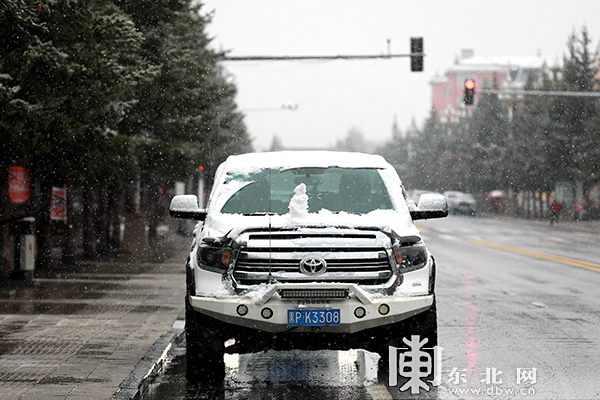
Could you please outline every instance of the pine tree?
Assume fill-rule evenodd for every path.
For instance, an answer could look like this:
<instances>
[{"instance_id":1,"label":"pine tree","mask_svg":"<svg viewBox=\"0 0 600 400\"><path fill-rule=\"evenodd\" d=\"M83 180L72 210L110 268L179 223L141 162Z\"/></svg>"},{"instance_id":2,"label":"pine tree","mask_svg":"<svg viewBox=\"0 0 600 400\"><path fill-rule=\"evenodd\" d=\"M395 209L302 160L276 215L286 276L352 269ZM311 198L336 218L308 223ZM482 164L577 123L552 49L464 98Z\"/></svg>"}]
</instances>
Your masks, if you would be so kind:
<instances>
[{"instance_id":1,"label":"pine tree","mask_svg":"<svg viewBox=\"0 0 600 400\"><path fill-rule=\"evenodd\" d=\"M135 143L141 181L147 210L151 219L156 199L156 191L161 183L188 179L202 164L212 171L227 155L237 152L251 150L250 141L241 117L233 100L236 90L234 85L228 82L217 62L222 55L209 48L210 41L205 32L206 25L210 22L210 17L201 14L201 4L191 5L186 1L174 1L159 2L145 9L146 2L135 0L125 0L118 3L131 14L139 29L143 31L146 38L142 48L143 57L159 71L153 79L139 86L138 93L139 102L127 114L120 126L120 131L131 137ZM160 4L162 11L152 10ZM150 235L154 231L151 224Z\"/></svg>"},{"instance_id":2,"label":"pine tree","mask_svg":"<svg viewBox=\"0 0 600 400\"><path fill-rule=\"evenodd\" d=\"M23 4L29 10L27 17L12 24L13 36L24 30L28 32L23 43L14 43L2 68L11 78L11 84L19 89L10 103L20 105L14 118L3 122L14 138L10 148L10 162L17 162L31 169L32 180L41 182L36 217L38 248L38 266L43 269L50 265L50 193L52 185L61 185L66 182L95 183L102 182L116 175L115 165L119 165L128 155L123 150L123 141L115 129L123 113L132 102L132 88L146 72L142 60L137 57L142 37L127 16L109 1L80 1L59 0L36 4Z\"/></svg>"},{"instance_id":3,"label":"pine tree","mask_svg":"<svg viewBox=\"0 0 600 400\"><path fill-rule=\"evenodd\" d=\"M485 94L481 97L469 128L469 134L468 141L471 147L470 154L470 159L472 167L472 174L470 178L474 185L474 189L481 192L486 192L494 189L505 188L510 184L508 180L509 176L506 170L507 162L510 152L509 148L510 142L510 132L508 128L508 109L495 94Z\"/></svg>"},{"instance_id":4,"label":"pine tree","mask_svg":"<svg viewBox=\"0 0 600 400\"><path fill-rule=\"evenodd\" d=\"M564 125L564 131L568 138L567 144L571 147L566 153L568 154L568 173L567 178L571 180L581 180L588 186L596 182L599 177L599 170L600 162L598 158L600 154L600 146L597 139L600 132L598 112L600 105L596 97L569 97L562 100L561 121ZM562 84L565 89L570 91L589 92L599 89L595 77L598 71L598 54L592 54L589 49L591 42L586 28L583 27L580 38L573 34L568 43L569 54L564 59L564 79Z\"/></svg>"},{"instance_id":5,"label":"pine tree","mask_svg":"<svg viewBox=\"0 0 600 400\"><path fill-rule=\"evenodd\" d=\"M513 132L510 159L512 164L511 173L512 178L509 187L516 192L523 190L540 190L546 192L551 191L554 182L553 169L550 160L549 150L552 146L552 135L550 118L552 98L548 96L524 96L523 100L514 109L514 117L510 128ZM551 90L553 85L548 76L544 74L541 86L534 88L531 79L526 85L525 90Z\"/></svg>"}]
</instances>

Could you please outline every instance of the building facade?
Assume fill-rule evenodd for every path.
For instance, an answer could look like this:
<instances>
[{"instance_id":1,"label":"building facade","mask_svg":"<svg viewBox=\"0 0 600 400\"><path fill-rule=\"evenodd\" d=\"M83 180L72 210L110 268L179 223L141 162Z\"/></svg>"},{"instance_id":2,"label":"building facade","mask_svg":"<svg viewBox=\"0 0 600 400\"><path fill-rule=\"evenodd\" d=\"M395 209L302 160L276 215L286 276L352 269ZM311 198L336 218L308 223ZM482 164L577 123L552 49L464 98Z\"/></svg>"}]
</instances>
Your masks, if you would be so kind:
<instances>
[{"instance_id":1,"label":"building facade","mask_svg":"<svg viewBox=\"0 0 600 400\"><path fill-rule=\"evenodd\" d=\"M459 59L447 70L443 76L436 76L430 82L432 93L432 105L436 111L437 117L442 121L451 121L456 120L468 114L477 104L483 90L500 89L523 90L529 80L535 87L539 81L546 66L543 59L539 57L501 57L475 56L472 50L463 50ZM473 106L465 106L463 101L464 91L464 81L472 78L475 82L475 101Z\"/></svg>"}]
</instances>

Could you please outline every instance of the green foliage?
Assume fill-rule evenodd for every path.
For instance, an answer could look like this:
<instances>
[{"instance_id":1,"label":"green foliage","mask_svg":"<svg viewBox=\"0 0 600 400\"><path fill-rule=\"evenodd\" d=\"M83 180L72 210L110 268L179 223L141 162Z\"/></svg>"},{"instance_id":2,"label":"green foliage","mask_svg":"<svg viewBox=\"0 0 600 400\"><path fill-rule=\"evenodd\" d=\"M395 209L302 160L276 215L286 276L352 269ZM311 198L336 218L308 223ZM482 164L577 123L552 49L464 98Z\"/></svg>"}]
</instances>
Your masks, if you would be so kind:
<instances>
[{"instance_id":1,"label":"green foliage","mask_svg":"<svg viewBox=\"0 0 600 400\"><path fill-rule=\"evenodd\" d=\"M199 163L219 162L231 151L246 151L252 148L241 117L234 104L235 87L226 80L217 62L219 55L208 48L210 42L204 31L209 18L200 14L200 5L193 6L182 0L141 1L137 0L52 0L32 3L19 0L3 0L0 4L0 124L2 165L17 164L31 168L34 179L51 179L58 185L65 180L76 182L127 182L139 174L154 182L187 178Z\"/></svg>"},{"instance_id":2,"label":"green foliage","mask_svg":"<svg viewBox=\"0 0 600 400\"><path fill-rule=\"evenodd\" d=\"M512 181L504 188L512 188L516 190L535 190L550 191L553 187L555 177L551 165L551 150L555 141L552 137L553 133L550 122L552 97L547 96L528 96L520 106L512 108L515 117L510 121L509 129L513 132L510 145L508 158L513 166L512 171ZM541 89L551 90L552 84L546 74Z\"/></svg>"},{"instance_id":3,"label":"green foliage","mask_svg":"<svg viewBox=\"0 0 600 400\"><path fill-rule=\"evenodd\" d=\"M5 183L9 164L30 168L33 182L40 188L35 200L38 237L38 263L46 267L50 262L50 187L67 183L73 188L86 186L84 201L84 247L88 256L95 248L106 249L110 233L106 197L108 192L129 194L138 188L130 183L141 177L143 202L149 217L149 235L155 233L158 219L157 192L159 186L175 179L188 180L202 163L208 170L231 153L252 150L242 117L234 103L235 89L216 62L221 55L208 48L210 42L204 31L209 18L200 14L200 6L181 0L47 0L43 2L28 2L21 0L0 0L0 170L5 171ZM2 205L3 215L10 208L5 199ZM97 195L98 205L94 204L94 191Z\"/></svg>"},{"instance_id":4,"label":"green foliage","mask_svg":"<svg viewBox=\"0 0 600 400\"><path fill-rule=\"evenodd\" d=\"M13 88L12 113L3 116L3 136L10 133L16 137L16 146L7 147L4 141L4 151L10 153L10 161L30 167L34 179L51 179L57 184L67 179L80 182L111 179L119 175L114 169L124 154L118 154L123 142L115 129L124 112L134 101L132 89L147 72L144 64L138 55L142 39L129 18L109 1L61 1L45 2L28 21L33 21L27 26L20 25L20 30L27 29L27 45L17 47L5 56L8 61L1 68L10 75ZM34 8L38 5L29 3L25 7Z\"/></svg>"},{"instance_id":5,"label":"green foliage","mask_svg":"<svg viewBox=\"0 0 600 400\"><path fill-rule=\"evenodd\" d=\"M150 80L140 85L137 90L139 101L128 113L120 125L120 130L135 139L136 153L142 179L148 184L176 179L185 180L201 165L217 164L234 150L246 151L250 149L248 137L240 115L235 109L233 98L236 88L224 78L216 60L221 56L208 48L209 40L204 31L209 18L200 14L200 5L190 7L187 2L165 2L166 7L157 16L140 10L138 1L121 1L125 9L134 10L133 16L146 38L142 48L143 57L158 70L157 74ZM244 146L228 146L240 140Z\"/></svg>"},{"instance_id":6,"label":"green foliage","mask_svg":"<svg viewBox=\"0 0 600 400\"><path fill-rule=\"evenodd\" d=\"M559 160L563 169L564 179L570 181L579 180L590 182L598 179L598 146L599 120L598 115L599 103L596 97L569 97L555 99L553 106L556 111L553 115L553 121L557 135L561 137L564 145L564 149ZM594 78L598 71L598 54L593 55L588 51L591 42L586 29L582 30L581 38L573 34L568 43L569 54L564 57L563 79L558 82L557 86L564 90L587 92L597 90L598 81Z\"/></svg>"},{"instance_id":7,"label":"green foliage","mask_svg":"<svg viewBox=\"0 0 600 400\"><path fill-rule=\"evenodd\" d=\"M469 127L466 141L471 144L468 154L472 172L471 179L471 186L473 191L481 192L496 187L507 187L510 183L512 165L506 162L510 155L512 142L511 137L511 132L508 127L508 108L500 100L497 95L482 95Z\"/></svg>"}]
</instances>

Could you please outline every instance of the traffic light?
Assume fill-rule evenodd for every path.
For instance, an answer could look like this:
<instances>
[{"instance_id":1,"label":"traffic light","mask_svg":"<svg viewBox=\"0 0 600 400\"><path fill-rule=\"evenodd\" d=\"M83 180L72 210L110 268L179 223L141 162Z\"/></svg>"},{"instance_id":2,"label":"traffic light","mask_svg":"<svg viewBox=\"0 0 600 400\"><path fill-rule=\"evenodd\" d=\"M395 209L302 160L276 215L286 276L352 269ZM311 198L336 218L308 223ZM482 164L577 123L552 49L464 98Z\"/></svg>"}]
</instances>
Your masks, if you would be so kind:
<instances>
[{"instance_id":1,"label":"traffic light","mask_svg":"<svg viewBox=\"0 0 600 400\"><path fill-rule=\"evenodd\" d=\"M466 79L464 83L464 104L467 105L473 105L474 103L474 99L475 81L472 79Z\"/></svg>"},{"instance_id":2,"label":"traffic light","mask_svg":"<svg viewBox=\"0 0 600 400\"><path fill-rule=\"evenodd\" d=\"M423 71L423 37L417 38L410 38L411 57L410 55L411 63L411 71L415 72L419 72Z\"/></svg>"}]
</instances>

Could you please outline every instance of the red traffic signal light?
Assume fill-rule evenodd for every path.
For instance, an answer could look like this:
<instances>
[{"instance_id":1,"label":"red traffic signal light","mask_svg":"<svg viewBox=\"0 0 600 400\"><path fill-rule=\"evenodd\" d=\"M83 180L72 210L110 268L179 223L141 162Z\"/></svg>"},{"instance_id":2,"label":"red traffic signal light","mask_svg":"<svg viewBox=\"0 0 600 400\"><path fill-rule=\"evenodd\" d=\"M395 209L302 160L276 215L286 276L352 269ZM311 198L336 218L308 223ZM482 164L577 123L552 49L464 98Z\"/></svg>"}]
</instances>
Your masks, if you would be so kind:
<instances>
[{"instance_id":1,"label":"red traffic signal light","mask_svg":"<svg viewBox=\"0 0 600 400\"><path fill-rule=\"evenodd\" d=\"M464 104L467 105L473 105L474 103L474 97L475 81L472 79L466 79L464 83Z\"/></svg>"}]
</instances>

